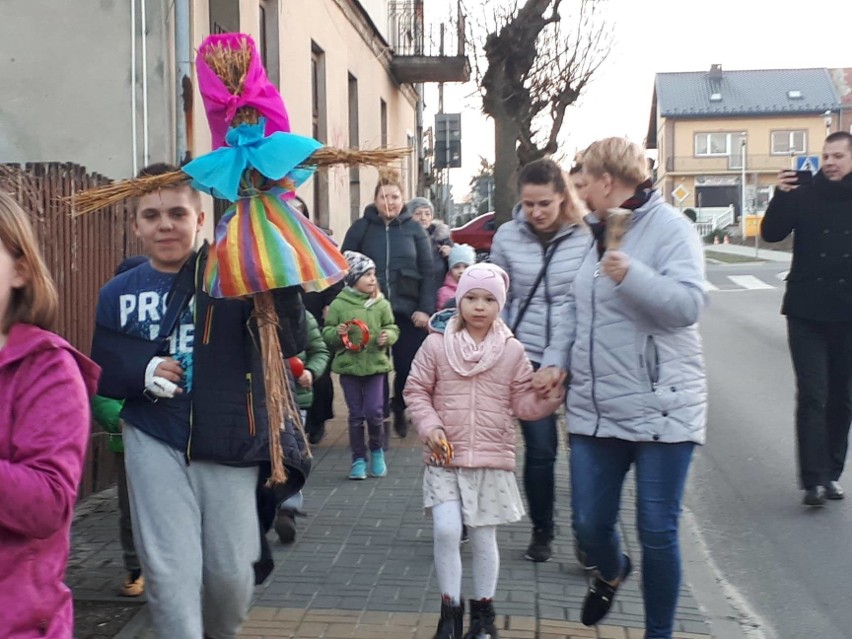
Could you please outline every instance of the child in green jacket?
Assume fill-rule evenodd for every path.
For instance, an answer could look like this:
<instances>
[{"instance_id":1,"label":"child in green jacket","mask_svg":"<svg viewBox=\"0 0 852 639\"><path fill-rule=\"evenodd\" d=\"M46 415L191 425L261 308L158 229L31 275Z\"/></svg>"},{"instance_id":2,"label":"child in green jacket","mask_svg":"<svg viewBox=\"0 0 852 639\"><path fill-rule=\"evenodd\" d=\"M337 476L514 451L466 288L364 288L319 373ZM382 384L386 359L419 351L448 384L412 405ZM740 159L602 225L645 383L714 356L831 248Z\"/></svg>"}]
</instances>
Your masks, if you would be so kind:
<instances>
[{"instance_id":1,"label":"child in green jacket","mask_svg":"<svg viewBox=\"0 0 852 639\"><path fill-rule=\"evenodd\" d=\"M303 423L305 423L307 412L311 407L313 402L313 382L324 375L331 355L324 340L317 321L311 313L306 313L306 322L307 344L306 349L297 356L300 364L300 371L293 370L293 374L296 384L296 400L299 406ZM295 517L302 514L303 496L301 490L277 505L274 527L281 543L286 544L292 543L296 537L296 528Z\"/></svg>"},{"instance_id":2,"label":"child in green jacket","mask_svg":"<svg viewBox=\"0 0 852 639\"><path fill-rule=\"evenodd\" d=\"M370 476L382 477L387 474L383 448L383 433L384 375L392 370L388 349L398 340L399 329L395 323L391 305L379 290L374 263L370 258L354 251L345 251L345 256L349 265L349 271L345 279L346 286L329 306L323 330L323 337L335 354L332 371L339 374L340 382L349 411L348 424L352 463L349 479L361 480L367 477L366 450L364 440L364 422L367 421L370 455Z\"/></svg>"},{"instance_id":3,"label":"child in green jacket","mask_svg":"<svg viewBox=\"0 0 852 639\"><path fill-rule=\"evenodd\" d=\"M124 460L124 448L121 433L122 421L119 417L124 401L96 395L92 399L91 405L93 419L109 434L108 447L116 456L116 481L118 497L120 539L126 576L119 590L120 596L131 597L140 596L144 591L144 580L134 542Z\"/></svg>"},{"instance_id":4,"label":"child in green jacket","mask_svg":"<svg viewBox=\"0 0 852 639\"><path fill-rule=\"evenodd\" d=\"M296 384L296 400L302 413L302 419L304 423L308 409L313 405L313 382L324 374L329 363L330 357L329 350L323 338L318 322L310 313L306 313L307 345L305 351L299 353L297 357L301 361L303 370L299 376L294 375Z\"/></svg>"}]
</instances>

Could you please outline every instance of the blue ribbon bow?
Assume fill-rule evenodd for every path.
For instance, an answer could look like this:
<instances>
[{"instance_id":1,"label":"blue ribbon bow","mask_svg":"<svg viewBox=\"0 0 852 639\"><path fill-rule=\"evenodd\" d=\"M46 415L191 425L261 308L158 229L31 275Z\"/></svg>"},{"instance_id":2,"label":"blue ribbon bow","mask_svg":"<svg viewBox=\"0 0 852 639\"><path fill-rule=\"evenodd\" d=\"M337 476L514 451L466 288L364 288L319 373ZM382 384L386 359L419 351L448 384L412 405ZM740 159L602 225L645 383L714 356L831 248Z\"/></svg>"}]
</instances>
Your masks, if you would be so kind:
<instances>
[{"instance_id":1,"label":"blue ribbon bow","mask_svg":"<svg viewBox=\"0 0 852 639\"><path fill-rule=\"evenodd\" d=\"M226 136L226 146L221 147L192 161L183 167L182 171L193 178L193 187L215 196L234 202L239 198L240 180L246 169L253 168L268 179L279 180L289 175L297 186L311 175L312 171L298 166L323 145L314 139L290 133L277 132L265 137L265 119L261 118L257 124L241 124L230 129Z\"/></svg>"}]
</instances>

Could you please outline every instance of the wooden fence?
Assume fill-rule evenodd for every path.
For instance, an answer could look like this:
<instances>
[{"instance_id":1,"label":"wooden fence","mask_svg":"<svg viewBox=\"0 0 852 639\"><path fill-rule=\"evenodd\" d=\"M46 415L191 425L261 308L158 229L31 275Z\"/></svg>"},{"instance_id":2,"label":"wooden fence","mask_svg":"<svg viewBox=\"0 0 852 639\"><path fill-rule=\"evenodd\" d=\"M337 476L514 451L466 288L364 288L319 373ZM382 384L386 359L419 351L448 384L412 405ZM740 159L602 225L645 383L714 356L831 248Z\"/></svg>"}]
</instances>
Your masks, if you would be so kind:
<instances>
[{"instance_id":1,"label":"wooden fence","mask_svg":"<svg viewBox=\"0 0 852 639\"><path fill-rule=\"evenodd\" d=\"M90 352L96 302L99 288L112 277L115 267L125 256L139 254L140 248L128 225L128 217L123 204L78 218L71 217L71 207L61 199L81 190L109 181L101 175L87 173L82 166L65 163L34 163L25 165L0 164L0 189L12 195L30 215L46 263L56 282L60 301L60 317L58 332L83 353ZM110 486L114 479L114 455L107 450L107 435L93 424L84 473L80 488L80 498Z\"/></svg>"}]
</instances>

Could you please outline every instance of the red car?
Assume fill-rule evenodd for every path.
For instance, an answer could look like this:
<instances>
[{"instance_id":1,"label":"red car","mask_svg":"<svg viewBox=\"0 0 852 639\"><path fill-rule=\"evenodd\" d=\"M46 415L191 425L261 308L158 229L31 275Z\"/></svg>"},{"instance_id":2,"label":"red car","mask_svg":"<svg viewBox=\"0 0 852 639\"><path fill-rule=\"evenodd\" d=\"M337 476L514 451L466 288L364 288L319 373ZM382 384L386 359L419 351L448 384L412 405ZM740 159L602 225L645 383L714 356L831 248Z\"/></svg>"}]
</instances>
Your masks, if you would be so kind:
<instances>
[{"instance_id":1,"label":"red car","mask_svg":"<svg viewBox=\"0 0 852 639\"><path fill-rule=\"evenodd\" d=\"M493 237L496 231L495 216L493 211L479 215L459 228L451 229L451 237L454 243L462 243L470 245L475 249L478 262L486 259L490 253Z\"/></svg>"}]
</instances>

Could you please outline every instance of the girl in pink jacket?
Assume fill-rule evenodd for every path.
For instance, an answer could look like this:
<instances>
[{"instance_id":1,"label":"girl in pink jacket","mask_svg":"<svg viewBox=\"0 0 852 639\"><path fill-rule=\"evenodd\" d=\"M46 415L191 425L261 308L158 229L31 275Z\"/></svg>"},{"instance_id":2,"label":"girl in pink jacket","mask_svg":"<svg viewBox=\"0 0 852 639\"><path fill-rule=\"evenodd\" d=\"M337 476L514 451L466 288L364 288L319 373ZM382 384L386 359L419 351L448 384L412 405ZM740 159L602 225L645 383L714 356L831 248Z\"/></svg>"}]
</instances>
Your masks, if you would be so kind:
<instances>
[{"instance_id":1,"label":"girl in pink jacket","mask_svg":"<svg viewBox=\"0 0 852 639\"><path fill-rule=\"evenodd\" d=\"M462 637L463 603L461 596L462 567L459 545L463 523L468 528L473 556L474 597L470 601L470 624L465 639L497 636L493 603L499 569L499 554L496 538L496 525L518 521L525 514L515 478L515 425L512 416L530 421L551 414L559 407L562 397L540 397L531 385L533 370L522 345L498 316L506 300L509 279L505 271L492 264L481 263L470 266L460 278L456 292L459 313L450 317L442 331L439 323L449 312L440 313L432 318L433 333L428 336L415 357L403 395L425 447L424 506L432 514L436 573L442 593L441 616L435 639Z\"/></svg>"},{"instance_id":2,"label":"girl in pink jacket","mask_svg":"<svg viewBox=\"0 0 852 639\"><path fill-rule=\"evenodd\" d=\"M89 397L94 393L99 369L51 331L57 315L57 291L39 253L28 217L10 197L0 193L0 637L7 639L41 638L71 639L73 630L72 595L63 582L68 555L70 527L89 431Z\"/></svg>"}]
</instances>

